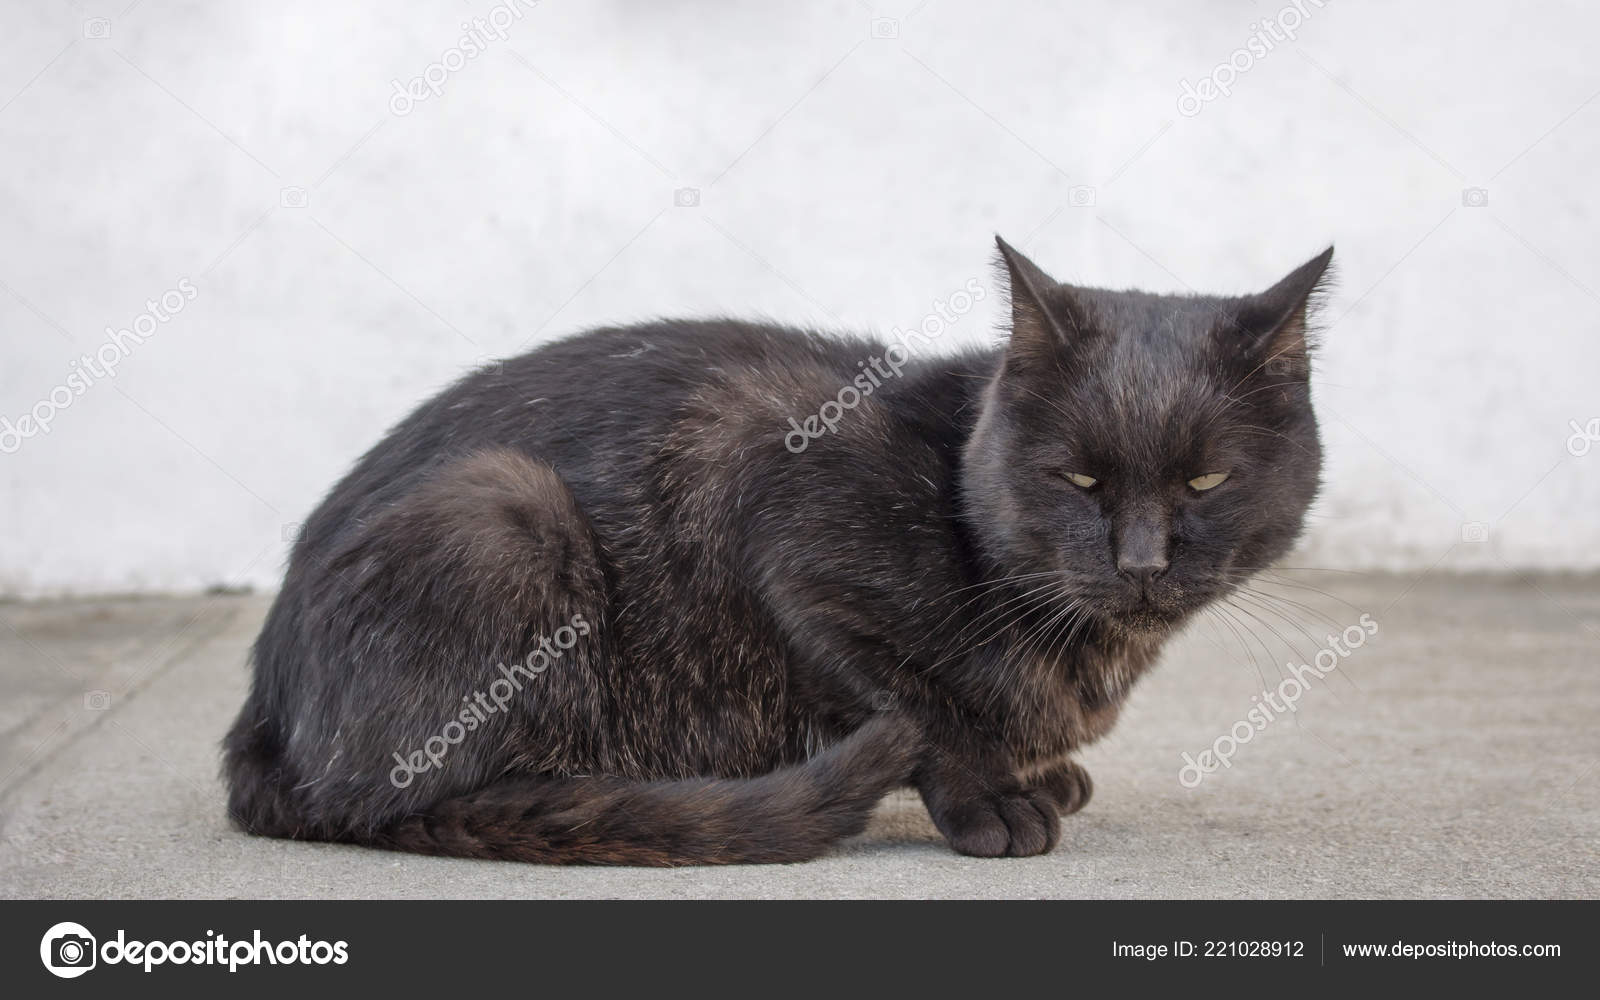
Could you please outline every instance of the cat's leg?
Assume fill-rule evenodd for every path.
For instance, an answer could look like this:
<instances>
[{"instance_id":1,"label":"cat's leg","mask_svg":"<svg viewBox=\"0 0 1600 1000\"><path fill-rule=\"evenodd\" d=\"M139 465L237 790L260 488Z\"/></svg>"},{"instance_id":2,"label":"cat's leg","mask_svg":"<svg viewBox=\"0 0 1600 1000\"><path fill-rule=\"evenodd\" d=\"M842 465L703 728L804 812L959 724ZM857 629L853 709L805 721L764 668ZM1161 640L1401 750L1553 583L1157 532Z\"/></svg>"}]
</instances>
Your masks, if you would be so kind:
<instances>
[{"instance_id":1,"label":"cat's leg","mask_svg":"<svg viewBox=\"0 0 1600 1000\"><path fill-rule=\"evenodd\" d=\"M1089 801L1093 792L1093 783L1088 772L1076 761L1066 760L1051 767L1028 781L1030 787L1040 788L1050 793L1058 805L1063 816L1072 814L1083 808Z\"/></svg>"},{"instance_id":2,"label":"cat's leg","mask_svg":"<svg viewBox=\"0 0 1600 1000\"><path fill-rule=\"evenodd\" d=\"M1061 806L1049 789L1025 784L1017 776L1008 754L997 746L984 747L974 740L963 740L956 746L931 741L913 778L934 823L957 852L978 857L1031 856L1049 852L1059 840Z\"/></svg>"}]
</instances>

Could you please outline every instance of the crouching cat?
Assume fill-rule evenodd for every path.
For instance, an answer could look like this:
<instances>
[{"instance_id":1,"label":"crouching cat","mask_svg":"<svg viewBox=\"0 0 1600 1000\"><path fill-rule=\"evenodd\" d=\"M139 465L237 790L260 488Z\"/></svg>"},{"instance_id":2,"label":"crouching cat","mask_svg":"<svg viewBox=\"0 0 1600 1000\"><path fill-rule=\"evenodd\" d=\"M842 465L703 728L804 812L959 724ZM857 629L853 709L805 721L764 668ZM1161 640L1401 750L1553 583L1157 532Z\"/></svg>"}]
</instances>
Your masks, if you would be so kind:
<instances>
[{"instance_id":1,"label":"crouching cat","mask_svg":"<svg viewBox=\"0 0 1600 1000\"><path fill-rule=\"evenodd\" d=\"M1059 283L998 240L1011 328L1005 347L926 357L866 340L728 320L665 322L589 331L473 374L424 404L364 456L307 521L253 653L253 686L225 744L231 815L248 832L433 854L536 862L663 865L804 861L862 829L876 801L893 788L913 785L954 850L983 857L1039 855L1057 844L1062 816L1084 806L1092 785L1072 754L1110 729L1129 691L1178 625L1289 550L1319 484L1320 450L1309 390L1308 312L1331 259L1331 247L1261 294L1222 298L1089 289Z\"/></svg>"}]
</instances>

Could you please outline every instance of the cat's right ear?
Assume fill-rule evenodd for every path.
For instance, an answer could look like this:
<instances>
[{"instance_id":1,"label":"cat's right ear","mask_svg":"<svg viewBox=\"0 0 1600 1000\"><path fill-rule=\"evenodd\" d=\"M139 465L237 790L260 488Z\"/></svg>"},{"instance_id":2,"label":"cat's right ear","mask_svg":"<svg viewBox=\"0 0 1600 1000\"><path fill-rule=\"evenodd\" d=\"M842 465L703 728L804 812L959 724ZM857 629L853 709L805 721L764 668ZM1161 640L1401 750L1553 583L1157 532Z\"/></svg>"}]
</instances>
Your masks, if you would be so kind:
<instances>
[{"instance_id":1,"label":"cat's right ear","mask_svg":"<svg viewBox=\"0 0 1600 1000\"><path fill-rule=\"evenodd\" d=\"M995 239L1011 305L1011 331L1008 354L1023 361L1038 359L1056 359L1081 338L1087 328L1086 316L1074 300L1070 289L1053 279L1029 259L997 235Z\"/></svg>"},{"instance_id":2,"label":"cat's right ear","mask_svg":"<svg viewBox=\"0 0 1600 1000\"><path fill-rule=\"evenodd\" d=\"M1292 375L1302 379L1310 376L1310 316L1326 292L1334 248L1330 246L1265 292L1246 298L1235 323L1244 332L1243 357L1257 369L1268 371L1275 375Z\"/></svg>"}]
</instances>

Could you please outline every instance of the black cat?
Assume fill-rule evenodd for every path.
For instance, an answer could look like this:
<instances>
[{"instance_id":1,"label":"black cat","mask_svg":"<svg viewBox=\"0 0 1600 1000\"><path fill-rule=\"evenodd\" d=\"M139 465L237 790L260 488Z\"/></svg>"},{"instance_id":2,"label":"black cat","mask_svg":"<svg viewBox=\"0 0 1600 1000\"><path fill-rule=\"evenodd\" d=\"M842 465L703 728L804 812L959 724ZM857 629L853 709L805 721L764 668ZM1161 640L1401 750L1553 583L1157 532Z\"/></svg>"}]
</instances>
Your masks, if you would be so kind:
<instances>
[{"instance_id":1,"label":"black cat","mask_svg":"<svg viewBox=\"0 0 1600 1000\"><path fill-rule=\"evenodd\" d=\"M907 347L732 321L666 322L588 332L472 375L420 408L368 453L307 521L254 653L253 689L225 744L232 816L249 832L487 859L660 865L807 860L860 828L883 793L910 783L956 851L982 856L1041 854L1057 843L1061 816L1085 804L1092 784L1070 754L1109 730L1127 693L1177 625L1288 550L1319 484L1320 451L1308 384L1307 312L1331 258L1331 247L1261 295L1221 298L1104 291L1060 285L999 240L1013 320L1005 349L916 357Z\"/></svg>"}]
</instances>

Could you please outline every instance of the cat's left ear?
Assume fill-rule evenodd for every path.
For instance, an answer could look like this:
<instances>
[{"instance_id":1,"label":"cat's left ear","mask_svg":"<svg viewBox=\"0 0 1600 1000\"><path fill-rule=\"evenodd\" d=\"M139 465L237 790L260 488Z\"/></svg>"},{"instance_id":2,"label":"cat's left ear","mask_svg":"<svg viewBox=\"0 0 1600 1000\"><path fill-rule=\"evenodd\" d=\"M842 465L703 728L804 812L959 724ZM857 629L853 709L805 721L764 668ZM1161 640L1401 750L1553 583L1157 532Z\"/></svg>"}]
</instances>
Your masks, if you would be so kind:
<instances>
[{"instance_id":1,"label":"cat's left ear","mask_svg":"<svg viewBox=\"0 0 1600 1000\"><path fill-rule=\"evenodd\" d=\"M1309 318L1331 278L1330 266L1335 248L1330 247L1299 267L1267 291L1244 299L1237 316L1237 329L1245 337L1245 357L1255 366L1303 378L1309 376Z\"/></svg>"}]
</instances>

